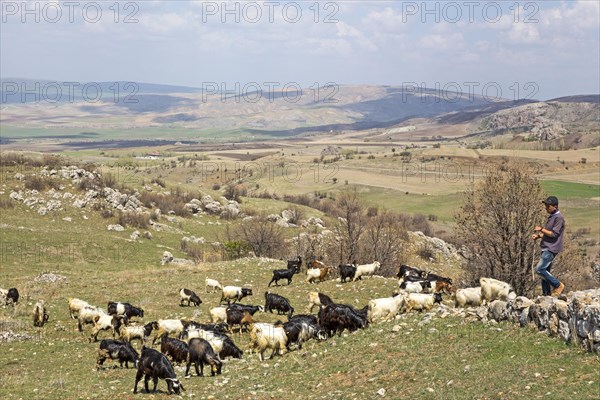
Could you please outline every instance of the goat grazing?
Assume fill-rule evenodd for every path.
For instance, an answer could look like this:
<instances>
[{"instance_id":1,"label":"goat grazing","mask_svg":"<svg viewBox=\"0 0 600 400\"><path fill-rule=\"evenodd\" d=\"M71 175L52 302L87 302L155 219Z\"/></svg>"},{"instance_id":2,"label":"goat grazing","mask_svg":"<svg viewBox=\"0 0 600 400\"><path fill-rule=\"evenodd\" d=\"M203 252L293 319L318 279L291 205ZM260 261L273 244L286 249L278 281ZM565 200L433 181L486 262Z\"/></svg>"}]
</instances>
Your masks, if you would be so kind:
<instances>
[{"instance_id":1,"label":"goat grazing","mask_svg":"<svg viewBox=\"0 0 600 400\"><path fill-rule=\"evenodd\" d=\"M220 283L216 280L210 278L206 278L205 281L205 292L208 293L210 288L210 290L211 292L215 290L222 290L222 287Z\"/></svg>"},{"instance_id":2,"label":"goat grazing","mask_svg":"<svg viewBox=\"0 0 600 400\"><path fill-rule=\"evenodd\" d=\"M108 314L111 315L116 315L125 316L129 319L134 317L138 317L143 318L144 316L144 311L140 308L132 305L128 303L115 302L109 301L107 306Z\"/></svg>"},{"instance_id":3,"label":"goat grazing","mask_svg":"<svg viewBox=\"0 0 600 400\"><path fill-rule=\"evenodd\" d=\"M160 320L152 322L153 328L157 331L152 343L153 344L164 336L169 334L178 335L183 331L186 326L190 324L190 322L177 319L167 319L165 320Z\"/></svg>"},{"instance_id":4,"label":"goat grazing","mask_svg":"<svg viewBox=\"0 0 600 400\"><path fill-rule=\"evenodd\" d=\"M308 296L309 304L309 312L313 313L312 312L314 306L319 306L319 307L328 305L333 303L332 299L328 296L322 293L316 292L309 292Z\"/></svg>"},{"instance_id":5,"label":"goat grazing","mask_svg":"<svg viewBox=\"0 0 600 400\"><path fill-rule=\"evenodd\" d=\"M181 288L179 292L180 299L180 306L183 306L184 301L187 301L187 305L190 306L192 302L195 306L199 306L202 302L202 301L198 295L193 291L185 288Z\"/></svg>"},{"instance_id":6,"label":"goat grazing","mask_svg":"<svg viewBox=\"0 0 600 400\"><path fill-rule=\"evenodd\" d=\"M360 312L352 307L342 304L331 304L321 308L318 315L320 324L324 329L328 336L332 337L336 332L339 336L346 329L352 332L358 329L362 329L367 327L369 323L365 315L362 314L367 310L361 310Z\"/></svg>"},{"instance_id":7,"label":"goat grazing","mask_svg":"<svg viewBox=\"0 0 600 400\"><path fill-rule=\"evenodd\" d=\"M150 335L155 325L151 322L145 325L141 326L137 325L129 326L123 324L120 326L118 331L120 339L125 341L130 342L135 339L139 339L142 344L144 344Z\"/></svg>"},{"instance_id":8,"label":"goat grazing","mask_svg":"<svg viewBox=\"0 0 600 400\"><path fill-rule=\"evenodd\" d=\"M130 343L116 340L105 339L100 342L97 361L97 369L100 370L103 365L105 359L118 360L121 368L123 367L124 362L127 369L129 361L135 365L138 359L139 355L136 350L132 347Z\"/></svg>"},{"instance_id":9,"label":"goat grazing","mask_svg":"<svg viewBox=\"0 0 600 400\"><path fill-rule=\"evenodd\" d=\"M168 390L168 394L176 393L174 394L180 394L180 391L185 389L181 383L177 378L172 365L164 355L154 349L143 346L142 349L141 356L138 361L138 369L136 374L133 393L137 395L137 385L143 376L146 392L149 392L148 381L152 378L154 384L153 393L156 393L156 389L159 377L167 382Z\"/></svg>"},{"instance_id":10,"label":"goat grazing","mask_svg":"<svg viewBox=\"0 0 600 400\"><path fill-rule=\"evenodd\" d=\"M44 302L43 300L39 300L35 305L34 307L33 314L33 323L34 327L43 327L44 324L48 321L49 317L49 316L45 307Z\"/></svg>"},{"instance_id":11,"label":"goat grazing","mask_svg":"<svg viewBox=\"0 0 600 400\"><path fill-rule=\"evenodd\" d=\"M265 307L264 305L265 312L273 312L273 310L276 310L278 314L287 314L289 318L294 312L294 308L290 305L289 300L284 297L267 291L265 294Z\"/></svg>"},{"instance_id":12,"label":"goat grazing","mask_svg":"<svg viewBox=\"0 0 600 400\"><path fill-rule=\"evenodd\" d=\"M225 300L229 305L232 299L235 304L236 301L240 301L244 297L252 295L252 289L250 288L231 286L226 286L222 288L222 295L220 301L221 305Z\"/></svg>"},{"instance_id":13,"label":"goat grazing","mask_svg":"<svg viewBox=\"0 0 600 400\"><path fill-rule=\"evenodd\" d=\"M200 338L194 338L189 341L189 352L185 376L189 376L189 370L193 362L198 376L203 376L203 369L205 364L211 366L211 375L221 375L222 366L222 362L216 354L209 342Z\"/></svg>"},{"instance_id":14,"label":"goat grazing","mask_svg":"<svg viewBox=\"0 0 600 400\"><path fill-rule=\"evenodd\" d=\"M259 355L260 362L264 360L264 352L269 349L272 349L271 358L277 353L281 355L285 353L287 349L287 336L283 327L283 326L264 323L256 323L251 325L250 332L250 338L249 347L251 351L256 350Z\"/></svg>"},{"instance_id":15,"label":"goat grazing","mask_svg":"<svg viewBox=\"0 0 600 400\"><path fill-rule=\"evenodd\" d=\"M174 338L170 338L164 334L161 339L161 353L167 356L170 356L173 363L181 363L186 361L188 356L188 344L180 340Z\"/></svg>"}]
</instances>

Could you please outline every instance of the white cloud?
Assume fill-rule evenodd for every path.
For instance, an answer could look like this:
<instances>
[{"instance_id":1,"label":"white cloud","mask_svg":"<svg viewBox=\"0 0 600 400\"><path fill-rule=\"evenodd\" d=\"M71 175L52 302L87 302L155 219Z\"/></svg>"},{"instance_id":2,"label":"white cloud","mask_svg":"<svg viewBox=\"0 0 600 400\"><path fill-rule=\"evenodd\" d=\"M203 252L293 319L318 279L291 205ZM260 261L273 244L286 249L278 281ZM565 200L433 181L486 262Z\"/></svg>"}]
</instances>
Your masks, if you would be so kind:
<instances>
[{"instance_id":1,"label":"white cloud","mask_svg":"<svg viewBox=\"0 0 600 400\"><path fill-rule=\"evenodd\" d=\"M517 23L512 25L510 29L507 33L507 38L514 43L521 44L529 44L536 43L540 41L540 34L538 28L536 24L522 23Z\"/></svg>"},{"instance_id":2,"label":"white cloud","mask_svg":"<svg viewBox=\"0 0 600 400\"><path fill-rule=\"evenodd\" d=\"M464 38L462 33L454 33L445 35L439 34L435 34L427 35L421 38L420 42L423 47L435 49L442 51L448 50L452 50L464 47Z\"/></svg>"},{"instance_id":3,"label":"white cloud","mask_svg":"<svg viewBox=\"0 0 600 400\"><path fill-rule=\"evenodd\" d=\"M370 11L364 19L363 17L362 24L367 27L368 27L370 31L380 34L400 34L406 30L406 24L403 20L401 13L394 10L390 7L386 7L379 11Z\"/></svg>"}]
</instances>

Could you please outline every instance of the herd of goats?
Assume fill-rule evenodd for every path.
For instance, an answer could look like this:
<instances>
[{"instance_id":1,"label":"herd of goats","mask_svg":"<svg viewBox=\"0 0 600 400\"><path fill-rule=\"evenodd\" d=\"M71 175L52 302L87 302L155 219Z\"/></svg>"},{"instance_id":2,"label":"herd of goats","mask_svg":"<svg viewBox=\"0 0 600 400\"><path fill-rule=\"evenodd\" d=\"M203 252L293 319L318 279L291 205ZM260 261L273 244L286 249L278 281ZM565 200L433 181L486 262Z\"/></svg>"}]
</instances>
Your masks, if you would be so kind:
<instances>
[{"instance_id":1,"label":"herd of goats","mask_svg":"<svg viewBox=\"0 0 600 400\"><path fill-rule=\"evenodd\" d=\"M451 279L405 265L399 267L399 291L391 297L372 299L362 310L346 304L335 303L328 295L317 292L308 292L309 314L295 314L289 300L275 293L265 292L265 306L244 305L239 303L243 298L252 295L252 289L247 287L223 286L214 279L206 278L206 291L221 290L220 305L210 310L211 323L202 323L181 319L162 319L142 325L129 324L131 319L144 317L144 310L125 302L108 302L107 311L76 298L68 298L70 317L78 320L78 329L81 333L85 324L93 325L89 342L96 342L100 331L110 331L121 340L105 339L100 341L96 368L101 369L106 359L117 360L121 367L129 368L129 363L137 367L133 392L137 393L138 382L144 377L145 391L149 392L148 382L152 378L155 392L159 378L165 380L169 394L185 390L177 377L172 363L185 363L187 378L193 363L197 375L202 377L205 364L213 375L222 373L222 358L242 358L243 353L229 336L236 329L240 332L249 332L249 352L257 351L261 362L267 349L272 351L270 357L290 351L293 347L301 349L303 342L313 339L321 341L347 330L351 332L366 328L374 321L392 319L400 312L425 311L442 302L442 293L451 294L457 307L477 306L487 301L514 298L515 294L507 283L489 278L481 278L479 287L454 290ZM341 282L355 281L377 273L380 267L379 262L364 265L348 264L337 266ZM284 279L291 285L293 276L301 271L302 259L289 260L286 269L274 270L268 287ZM324 281L333 270L316 260L307 264L307 282ZM258 311L287 315L287 322L263 323L253 320ZM203 301L191 290L183 288L179 291L180 305L197 306ZM42 327L48 320L48 313L42 301L34 306L34 326ZM18 292L15 287L8 290L0 289L0 298L8 304L18 302ZM160 352L147 345L154 330L153 346L159 340ZM140 355L130 343L138 339L142 346ZM319 314L311 314L316 305Z\"/></svg>"}]
</instances>

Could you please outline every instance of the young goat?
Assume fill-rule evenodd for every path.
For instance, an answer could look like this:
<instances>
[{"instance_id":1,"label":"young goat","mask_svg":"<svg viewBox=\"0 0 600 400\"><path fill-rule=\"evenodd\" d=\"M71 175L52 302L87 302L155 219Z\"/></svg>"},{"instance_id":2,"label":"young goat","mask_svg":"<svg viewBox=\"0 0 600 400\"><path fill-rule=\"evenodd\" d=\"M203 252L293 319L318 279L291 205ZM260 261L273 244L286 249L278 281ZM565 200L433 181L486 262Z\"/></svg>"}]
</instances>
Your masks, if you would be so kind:
<instances>
[{"instance_id":1,"label":"young goat","mask_svg":"<svg viewBox=\"0 0 600 400\"><path fill-rule=\"evenodd\" d=\"M194 306L199 306L202 302L202 301L198 295L193 291L185 288L181 288L179 292L180 298L180 306L183 306L184 301L187 301L187 305L190 306L193 302Z\"/></svg>"},{"instance_id":2,"label":"young goat","mask_svg":"<svg viewBox=\"0 0 600 400\"><path fill-rule=\"evenodd\" d=\"M44 301L40 300L35 304L33 312L33 325L36 327L43 327L44 324L48 321L49 317L49 316L46 309L44 305Z\"/></svg>"},{"instance_id":3,"label":"young goat","mask_svg":"<svg viewBox=\"0 0 600 400\"><path fill-rule=\"evenodd\" d=\"M187 363L186 371L185 375L190 377L189 372L192 363L194 363L196 372L198 376L203 376L203 369L205 364L211 366L211 375L213 376L216 374L221 375L222 371L222 363L218 356L215 353L210 343L204 339L198 338L194 338L189 341L189 353Z\"/></svg>"}]
</instances>

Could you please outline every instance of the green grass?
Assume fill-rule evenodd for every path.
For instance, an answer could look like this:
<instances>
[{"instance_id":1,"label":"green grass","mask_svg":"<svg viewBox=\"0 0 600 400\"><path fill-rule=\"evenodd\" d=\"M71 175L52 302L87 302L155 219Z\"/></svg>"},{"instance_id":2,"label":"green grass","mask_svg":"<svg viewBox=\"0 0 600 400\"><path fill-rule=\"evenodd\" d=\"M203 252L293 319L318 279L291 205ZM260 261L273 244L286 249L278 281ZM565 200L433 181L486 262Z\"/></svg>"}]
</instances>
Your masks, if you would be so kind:
<instances>
[{"instance_id":1,"label":"green grass","mask_svg":"<svg viewBox=\"0 0 600 400\"><path fill-rule=\"evenodd\" d=\"M439 195L416 194L412 193L407 194L395 190L366 187L360 187L362 197L369 206L379 206L386 209L401 213L430 215L436 215L440 221L450 222L454 220L454 215L462 203L463 195L460 193L455 193Z\"/></svg>"},{"instance_id":2,"label":"green grass","mask_svg":"<svg viewBox=\"0 0 600 400\"><path fill-rule=\"evenodd\" d=\"M549 194L558 197L559 201L565 199L563 200L583 199L596 198L600 197L600 185L596 185L568 182L549 180L541 180L541 185L545 192Z\"/></svg>"},{"instance_id":3,"label":"green grass","mask_svg":"<svg viewBox=\"0 0 600 400\"><path fill-rule=\"evenodd\" d=\"M159 262L164 250L169 250L177 257L184 257L179 248L181 237L192 235L214 240L224 225L208 225L217 218L202 216L170 223L174 230L152 231L153 239L132 243L127 240L133 229L128 227L125 232L108 232L105 227L115 219L104 219L91 210L70 208L43 217L22 205L0 212L0 287L18 287L23 299L16 308L0 308L0 329L12 326L33 336L34 340L0 344L0 399L20 399L131 398L135 371L109 368L95 372L98 343L88 343L90 326L81 335L68 315L66 298L74 296L104 308L109 300L127 301L145 308L145 322L162 318L192 318L207 323L209 309L217 305L219 293L205 294L203 289L205 277L217 278L223 285L252 285L255 295L244 300L245 304L263 304L272 269L284 267L285 262L248 259L183 267L161 266ZM449 399L524 399L547 398L596 399L600 390L599 358L528 328L523 329L507 324L489 326L455 317L435 318L428 324L422 324L423 314L411 314L392 322L374 324L366 330L318 343L311 341L302 349L261 363L255 355L225 362L223 376L185 379L186 395L196 398L243 399L359 399L378 398L377 390L386 389L386 398ZM342 285L332 280L312 286L301 275L294 278L292 285L267 289L288 297L297 312L306 312L307 292L317 290L329 294L334 300L363 307L370 299L389 296L398 287L395 279L374 278ZM443 219L461 200L457 197L431 196L399 196L363 189L368 201L404 212L434 213ZM32 328L30 312L37 299L45 299L50 315L50 322L42 329ZM181 286L196 290L204 301L199 308L179 307L178 290ZM250 198L244 205L276 213L289 204ZM70 280L68 284L35 283L34 277L48 271L64 275ZM232 338L244 350L247 346L247 334L237 334ZM257 320L273 322L280 317L270 314L257 314ZM164 393L154 397L142 393L135 398L168 398ZM165 391L165 381L160 381L158 390ZM391 331L395 324L401 326L398 332ZM5 183L9 190L15 183L10 181ZM63 221L64 216L72 218L72 222ZM110 337L107 333L101 333L100 338Z\"/></svg>"}]
</instances>

